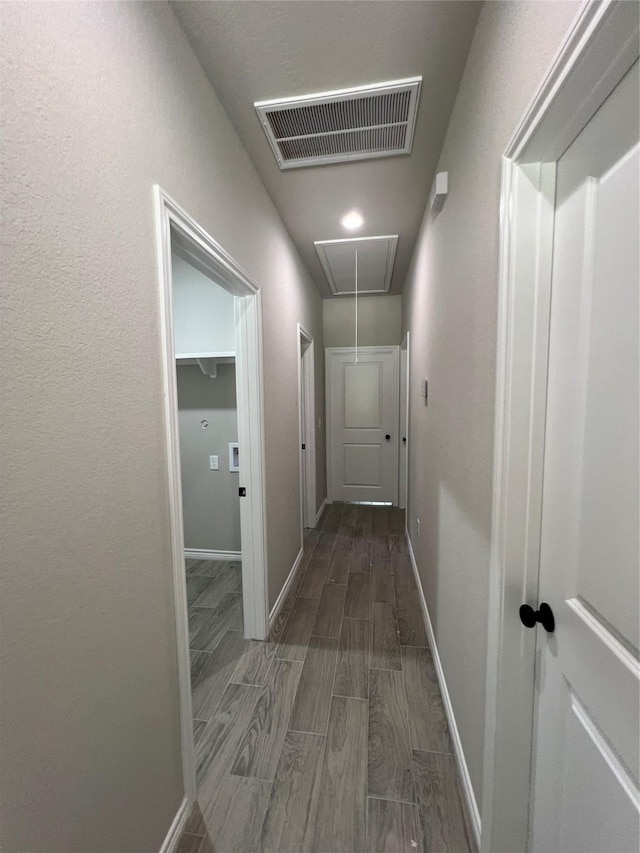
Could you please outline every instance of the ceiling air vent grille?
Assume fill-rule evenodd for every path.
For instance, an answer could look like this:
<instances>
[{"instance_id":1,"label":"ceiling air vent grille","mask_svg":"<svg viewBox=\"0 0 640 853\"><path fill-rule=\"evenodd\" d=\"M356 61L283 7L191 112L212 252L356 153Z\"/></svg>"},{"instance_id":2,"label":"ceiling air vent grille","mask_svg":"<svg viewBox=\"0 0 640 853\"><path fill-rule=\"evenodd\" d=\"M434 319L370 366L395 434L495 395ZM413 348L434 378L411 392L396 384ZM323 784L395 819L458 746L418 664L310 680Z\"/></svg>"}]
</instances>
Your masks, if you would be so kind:
<instances>
[{"instance_id":1,"label":"ceiling air vent grille","mask_svg":"<svg viewBox=\"0 0 640 853\"><path fill-rule=\"evenodd\" d=\"M368 237L320 241L314 243L320 261L326 275L332 293L337 296L355 294L356 272L356 256L357 254L358 294L372 294L389 292L398 241L398 235Z\"/></svg>"},{"instance_id":2,"label":"ceiling air vent grille","mask_svg":"<svg viewBox=\"0 0 640 853\"><path fill-rule=\"evenodd\" d=\"M412 144L421 78L416 78L333 92L256 103L255 107L281 169L341 162L376 157L410 153Z\"/></svg>"}]
</instances>

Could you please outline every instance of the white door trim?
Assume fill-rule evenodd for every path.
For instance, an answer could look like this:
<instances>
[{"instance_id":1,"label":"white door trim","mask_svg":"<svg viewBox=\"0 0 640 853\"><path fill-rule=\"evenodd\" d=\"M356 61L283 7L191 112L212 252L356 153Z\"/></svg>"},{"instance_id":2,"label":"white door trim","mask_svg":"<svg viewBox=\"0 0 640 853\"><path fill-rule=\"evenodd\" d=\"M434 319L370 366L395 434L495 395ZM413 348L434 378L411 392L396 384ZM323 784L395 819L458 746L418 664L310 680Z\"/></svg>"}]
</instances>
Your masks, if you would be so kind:
<instances>
[{"instance_id":1,"label":"white door trim","mask_svg":"<svg viewBox=\"0 0 640 853\"><path fill-rule=\"evenodd\" d=\"M331 392L329 377L331 355L355 355L355 347L326 347L325 352L325 408L326 444L327 488L327 503L333 503L335 499L333 487L332 462L332 439L331 435L332 415ZM396 365L394 371L394 398L397 404L399 389L398 385L399 367L399 346L373 346L359 347L357 353L373 355L377 354L382 355L392 352L396 355ZM399 418L395 428L399 430ZM397 477L396 479L396 496L397 492Z\"/></svg>"},{"instance_id":2,"label":"white door trim","mask_svg":"<svg viewBox=\"0 0 640 853\"><path fill-rule=\"evenodd\" d=\"M174 818L160 849L159 853L174 853L178 848L182 834L184 828L190 815L191 807L186 796L185 796L182 801Z\"/></svg>"},{"instance_id":3,"label":"white door trim","mask_svg":"<svg viewBox=\"0 0 640 853\"><path fill-rule=\"evenodd\" d=\"M301 544L304 527L315 528L316 510L316 442L315 419L315 349L313 337L298 322L297 326L298 356L298 390L299 412L299 452L301 503ZM302 347L302 338L306 341L307 347L303 354ZM303 431L303 423L306 423L306 436ZM302 452L302 443L306 444L306 449ZM306 487L303 494L303 481ZM305 475L303 480L303 465Z\"/></svg>"},{"instance_id":4,"label":"white door trim","mask_svg":"<svg viewBox=\"0 0 640 853\"><path fill-rule=\"evenodd\" d=\"M179 243L183 252L193 253L194 262L214 276L215 280L235 295L237 404L239 441L242 453L239 483L247 489L247 497L241 501L241 518L245 633L249 638L266 639L268 626L267 570L264 470L264 444L261 297L259 288L223 249L173 200L156 184L154 190L164 397L164 411L175 612L184 792L190 807L196 798L196 772L193 739L188 620L184 557L184 544L175 359L172 307L172 238Z\"/></svg>"},{"instance_id":5,"label":"white door trim","mask_svg":"<svg viewBox=\"0 0 640 853\"><path fill-rule=\"evenodd\" d=\"M537 600L549 317L556 161L637 59L638 17L636 4L607 0L600 2L585 2L551 69L506 149L502 170L500 274L499 288L494 483L488 625L487 689L482 814L482 851L527 850L533 734L535 655L535 632L524 632L517 616L520 603Z\"/></svg>"}]
</instances>

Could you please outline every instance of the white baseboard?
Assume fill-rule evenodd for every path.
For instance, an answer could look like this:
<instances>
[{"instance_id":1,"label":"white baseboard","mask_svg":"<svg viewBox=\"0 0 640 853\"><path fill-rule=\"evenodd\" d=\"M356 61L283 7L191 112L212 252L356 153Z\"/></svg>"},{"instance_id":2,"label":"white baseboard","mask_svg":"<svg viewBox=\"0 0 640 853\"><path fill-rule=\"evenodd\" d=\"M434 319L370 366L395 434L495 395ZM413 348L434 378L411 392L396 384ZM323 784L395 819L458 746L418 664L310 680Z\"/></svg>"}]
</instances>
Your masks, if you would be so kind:
<instances>
[{"instance_id":1,"label":"white baseboard","mask_svg":"<svg viewBox=\"0 0 640 853\"><path fill-rule=\"evenodd\" d=\"M173 820L168 832L160 849L159 853L174 853L177 848L185 825L189 816L190 812L188 801L185 796Z\"/></svg>"},{"instance_id":2,"label":"white baseboard","mask_svg":"<svg viewBox=\"0 0 640 853\"><path fill-rule=\"evenodd\" d=\"M287 596L293 582L294 578L302 560L303 554L303 549L301 548L294 562L289 574L271 611L269 617L269 630L270 632Z\"/></svg>"},{"instance_id":3,"label":"white baseboard","mask_svg":"<svg viewBox=\"0 0 640 853\"><path fill-rule=\"evenodd\" d=\"M477 849L480 849L481 833L481 820L480 813L473 789L453 709L436 643L434 632L424 594L410 537L407 529L405 529L410 559L415 578L429 645L431 650L452 740L454 752L460 775L462 791L468 816L474 833Z\"/></svg>"},{"instance_id":4,"label":"white baseboard","mask_svg":"<svg viewBox=\"0 0 640 853\"><path fill-rule=\"evenodd\" d=\"M239 561L243 558L241 552L231 551L220 551L196 549L189 549L185 548L184 553L185 559L207 560L218 561Z\"/></svg>"},{"instance_id":5,"label":"white baseboard","mask_svg":"<svg viewBox=\"0 0 640 853\"><path fill-rule=\"evenodd\" d=\"M317 527L323 512L326 506L327 502L326 498L325 498L322 503L317 513L314 524L314 528Z\"/></svg>"}]
</instances>

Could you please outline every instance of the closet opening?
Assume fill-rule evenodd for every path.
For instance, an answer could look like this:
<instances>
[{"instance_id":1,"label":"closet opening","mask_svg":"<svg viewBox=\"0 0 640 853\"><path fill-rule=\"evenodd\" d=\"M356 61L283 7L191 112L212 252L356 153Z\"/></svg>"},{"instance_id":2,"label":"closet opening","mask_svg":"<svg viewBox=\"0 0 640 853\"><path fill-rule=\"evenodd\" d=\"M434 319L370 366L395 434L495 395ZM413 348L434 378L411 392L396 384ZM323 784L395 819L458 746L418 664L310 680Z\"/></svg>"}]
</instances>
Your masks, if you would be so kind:
<instances>
[{"instance_id":1,"label":"closet opening","mask_svg":"<svg viewBox=\"0 0 640 853\"><path fill-rule=\"evenodd\" d=\"M264 472L263 398L260 289L224 249L159 188L155 187L165 396L165 421L179 677L183 766L186 798L190 807L195 802L198 739L206 727L222 659L228 668L240 654L245 638L265 640L268 632L268 615Z\"/></svg>"}]
</instances>

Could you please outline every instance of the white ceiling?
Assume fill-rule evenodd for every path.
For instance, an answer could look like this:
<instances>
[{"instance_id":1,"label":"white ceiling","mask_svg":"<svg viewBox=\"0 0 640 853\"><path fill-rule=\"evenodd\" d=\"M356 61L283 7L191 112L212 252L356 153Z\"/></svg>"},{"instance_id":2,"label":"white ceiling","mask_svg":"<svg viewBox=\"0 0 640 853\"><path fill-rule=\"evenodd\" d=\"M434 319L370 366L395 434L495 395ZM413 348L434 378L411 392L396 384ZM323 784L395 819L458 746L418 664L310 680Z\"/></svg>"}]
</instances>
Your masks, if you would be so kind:
<instances>
[{"instance_id":1,"label":"white ceiling","mask_svg":"<svg viewBox=\"0 0 640 853\"><path fill-rule=\"evenodd\" d=\"M314 247L314 241L393 234L400 235L390 293L401 292L481 4L475 0L322 0L212 0L182 0L171 5L319 289L325 298L332 295ZM422 74L423 80L412 153L408 155L280 171L253 106L255 101L320 92L410 77ZM340 217L355 207L365 216L365 226L355 234L347 234L339 223Z\"/></svg>"}]
</instances>

